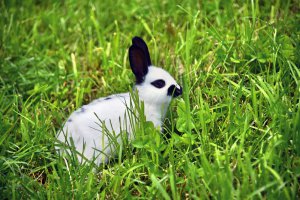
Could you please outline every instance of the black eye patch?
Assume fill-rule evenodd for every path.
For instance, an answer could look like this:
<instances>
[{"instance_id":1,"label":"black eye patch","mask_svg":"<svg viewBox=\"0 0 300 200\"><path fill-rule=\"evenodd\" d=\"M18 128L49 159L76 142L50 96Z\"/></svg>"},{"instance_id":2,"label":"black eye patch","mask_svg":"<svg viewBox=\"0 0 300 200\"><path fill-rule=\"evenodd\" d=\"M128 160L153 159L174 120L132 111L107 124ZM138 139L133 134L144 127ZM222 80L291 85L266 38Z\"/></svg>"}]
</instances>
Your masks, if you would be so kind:
<instances>
[{"instance_id":1,"label":"black eye patch","mask_svg":"<svg viewBox=\"0 0 300 200\"><path fill-rule=\"evenodd\" d=\"M165 81L161 79L157 79L159 80L156 80L152 82L150 83L157 88L161 88L165 86Z\"/></svg>"}]
</instances>

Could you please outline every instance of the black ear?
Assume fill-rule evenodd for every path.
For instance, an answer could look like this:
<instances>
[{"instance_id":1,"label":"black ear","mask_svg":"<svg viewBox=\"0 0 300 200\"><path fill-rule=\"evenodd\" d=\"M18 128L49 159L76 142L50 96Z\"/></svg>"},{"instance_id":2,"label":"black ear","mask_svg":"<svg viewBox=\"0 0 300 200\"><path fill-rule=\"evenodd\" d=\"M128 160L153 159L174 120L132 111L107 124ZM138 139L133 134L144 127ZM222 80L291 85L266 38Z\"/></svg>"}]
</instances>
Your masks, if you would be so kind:
<instances>
[{"instance_id":1,"label":"black ear","mask_svg":"<svg viewBox=\"0 0 300 200\"><path fill-rule=\"evenodd\" d=\"M135 36L132 40L132 45L136 46L143 50L146 60L147 65L149 66L151 65L151 61L150 56L147 45L143 39L139 37Z\"/></svg>"},{"instance_id":2,"label":"black ear","mask_svg":"<svg viewBox=\"0 0 300 200\"><path fill-rule=\"evenodd\" d=\"M152 65L151 64L150 57L147 45L146 44L141 38L135 37L132 40L132 44L130 48L129 49L129 59L131 68L136 78L136 83L138 84L143 82L144 80L145 75L148 73L148 66Z\"/></svg>"}]
</instances>

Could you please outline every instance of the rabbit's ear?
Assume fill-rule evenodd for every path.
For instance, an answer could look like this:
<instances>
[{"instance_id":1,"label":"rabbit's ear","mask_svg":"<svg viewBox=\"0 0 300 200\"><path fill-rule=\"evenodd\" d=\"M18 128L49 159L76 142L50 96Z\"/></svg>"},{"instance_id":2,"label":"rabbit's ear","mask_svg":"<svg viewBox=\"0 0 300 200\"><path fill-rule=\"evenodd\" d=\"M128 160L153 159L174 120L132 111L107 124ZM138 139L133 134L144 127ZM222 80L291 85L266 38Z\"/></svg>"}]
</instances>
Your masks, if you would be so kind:
<instances>
[{"instance_id":1,"label":"rabbit's ear","mask_svg":"<svg viewBox=\"0 0 300 200\"><path fill-rule=\"evenodd\" d=\"M145 42L142 38L135 36L137 37L135 37L132 39L132 43L133 45L138 47L143 50L143 52L145 56L147 65L150 66L151 64L150 54L149 53L148 48Z\"/></svg>"},{"instance_id":2,"label":"rabbit's ear","mask_svg":"<svg viewBox=\"0 0 300 200\"><path fill-rule=\"evenodd\" d=\"M136 83L138 84L143 82L144 80L145 75L148 73L148 66L151 65L150 58L147 46L142 39L135 37L132 42L133 42L132 46L129 49L129 59L131 68L136 78Z\"/></svg>"}]
</instances>

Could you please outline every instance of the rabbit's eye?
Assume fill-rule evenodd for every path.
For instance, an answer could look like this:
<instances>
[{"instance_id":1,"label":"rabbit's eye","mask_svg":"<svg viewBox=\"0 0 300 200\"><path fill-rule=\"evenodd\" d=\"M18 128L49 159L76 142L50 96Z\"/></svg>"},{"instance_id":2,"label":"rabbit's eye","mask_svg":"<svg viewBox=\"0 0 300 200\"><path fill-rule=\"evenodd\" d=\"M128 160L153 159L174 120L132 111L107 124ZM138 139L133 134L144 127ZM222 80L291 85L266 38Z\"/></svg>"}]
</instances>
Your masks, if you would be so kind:
<instances>
[{"instance_id":1,"label":"rabbit's eye","mask_svg":"<svg viewBox=\"0 0 300 200\"><path fill-rule=\"evenodd\" d=\"M159 80L156 80L152 82L150 83L157 88L161 88L165 86L165 81L161 79L157 79Z\"/></svg>"}]
</instances>

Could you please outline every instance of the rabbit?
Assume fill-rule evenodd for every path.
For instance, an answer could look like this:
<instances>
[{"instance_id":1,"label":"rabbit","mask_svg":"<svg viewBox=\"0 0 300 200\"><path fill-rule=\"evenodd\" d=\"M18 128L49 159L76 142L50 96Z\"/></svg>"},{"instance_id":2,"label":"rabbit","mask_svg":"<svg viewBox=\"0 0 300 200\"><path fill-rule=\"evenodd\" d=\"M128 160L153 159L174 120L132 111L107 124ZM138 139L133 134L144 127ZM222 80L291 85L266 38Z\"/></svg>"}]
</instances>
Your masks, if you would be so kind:
<instances>
[{"instance_id":1,"label":"rabbit","mask_svg":"<svg viewBox=\"0 0 300 200\"><path fill-rule=\"evenodd\" d=\"M127 132L129 140L133 138L132 129L128 117L126 113L132 102L132 93L128 92L127 93L115 94L110 96L97 99L88 104L83 106L76 111L72 113L65 123L62 129L58 133L57 138L62 144L71 145L76 148L78 160L86 160L93 161L97 165L103 163L107 163L109 158L115 154L114 149L110 144L110 135L106 135L104 131L113 132L117 138L121 131L122 126ZM156 128L161 128L164 117L172 98L182 95L182 87L178 85L172 76L168 72L161 68L152 65L147 45L141 37L133 37L132 44L129 49L129 59L131 68L136 80L133 91L137 93L139 101L144 103L144 114L147 121L151 121ZM59 152L69 151L65 147L56 147ZM117 139L118 144L122 142L119 137ZM105 125L105 131L102 125Z\"/></svg>"}]
</instances>

